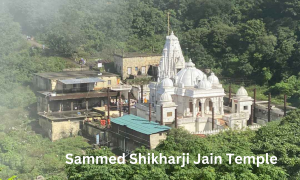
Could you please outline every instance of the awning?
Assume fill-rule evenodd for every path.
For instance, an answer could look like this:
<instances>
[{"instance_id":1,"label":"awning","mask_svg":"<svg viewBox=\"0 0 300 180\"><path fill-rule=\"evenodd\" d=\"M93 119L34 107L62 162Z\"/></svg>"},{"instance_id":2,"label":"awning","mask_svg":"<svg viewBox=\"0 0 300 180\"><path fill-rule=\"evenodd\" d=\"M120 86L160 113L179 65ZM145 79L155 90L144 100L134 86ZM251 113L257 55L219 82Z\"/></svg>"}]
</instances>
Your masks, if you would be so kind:
<instances>
[{"instance_id":1,"label":"awning","mask_svg":"<svg viewBox=\"0 0 300 180\"><path fill-rule=\"evenodd\" d=\"M76 84L89 83L104 82L105 82L105 81L99 78L81 78L79 79L71 79L59 80L59 82L60 82L67 85L70 84Z\"/></svg>"}]
</instances>

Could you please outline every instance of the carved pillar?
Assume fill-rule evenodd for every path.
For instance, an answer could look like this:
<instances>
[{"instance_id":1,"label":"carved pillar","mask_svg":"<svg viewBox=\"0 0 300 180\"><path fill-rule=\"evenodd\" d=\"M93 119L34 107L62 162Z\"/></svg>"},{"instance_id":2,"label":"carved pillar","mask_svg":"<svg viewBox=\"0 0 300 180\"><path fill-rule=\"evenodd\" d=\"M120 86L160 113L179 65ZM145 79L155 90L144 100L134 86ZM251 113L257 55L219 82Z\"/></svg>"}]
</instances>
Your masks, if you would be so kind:
<instances>
[{"instance_id":1,"label":"carved pillar","mask_svg":"<svg viewBox=\"0 0 300 180\"><path fill-rule=\"evenodd\" d=\"M224 102L223 97L220 97L220 107L221 115L224 115Z\"/></svg>"},{"instance_id":2,"label":"carved pillar","mask_svg":"<svg viewBox=\"0 0 300 180\"><path fill-rule=\"evenodd\" d=\"M204 115L205 111L204 113L205 107L205 103L206 99L205 98L201 98L200 100L201 104L201 116L204 117Z\"/></svg>"},{"instance_id":3,"label":"carved pillar","mask_svg":"<svg viewBox=\"0 0 300 180\"><path fill-rule=\"evenodd\" d=\"M197 99L193 99L192 101L193 109L193 113L192 111L193 115L193 118L196 118L196 103Z\"/></svg>"},{"instance_id":4,"label":"carved pillar","mask_svg":"<svg viewBox=\"0 0 300 180\"><path fill-rule=\"evenodd\" d=\"M215 98L211 98L212 103L212 107L213 107L215 112L213 113L219 113L215 111L218 109L216 108L217 104L216 100L218 99Z\"/></svg>"}]
</instances>

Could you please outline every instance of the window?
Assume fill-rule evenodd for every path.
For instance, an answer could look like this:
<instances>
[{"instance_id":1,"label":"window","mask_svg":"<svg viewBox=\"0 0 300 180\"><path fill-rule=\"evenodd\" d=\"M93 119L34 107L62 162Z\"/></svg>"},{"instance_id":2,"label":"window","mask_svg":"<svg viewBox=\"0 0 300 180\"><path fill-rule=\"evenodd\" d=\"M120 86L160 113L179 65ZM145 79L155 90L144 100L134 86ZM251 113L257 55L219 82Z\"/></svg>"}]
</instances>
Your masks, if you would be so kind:
<instances>
[{"instance_id":1,"label":"window","mask_svg":"<svg viewBox=\"0 0 300 180\"><path fill-rule=\"evenodd\" d=\"M66 84L63 84L63 89L66 89Z\"/></svg>"},{"instance_id":2,"label":"window","mask_svg":"<svg viewBox=\"0 0 300 180\"><path fill-rule=\"evenodd\" d=\"M111 80L108 80L108 85L111 85Z\"/></svg>"},{"instance_id":3,"label":"window","mask_svg":"<svg viewBox=\"0 0 300 180\"><path fill-rule=\"evenodd\" d=\"M172 112L167 112L167 117L172 117Z\"/></svg>"},{"instance_id":4,"label":"window","mask_svg":"<svg viewBox=\"0 0 300 180\"><path fill-rule=\"evenodd\" d=\"M244 110L248 110L248 106L244 106Z\"/></svg>"},{"instance_id":5,"label":"window","mask_svg":"<svg viewBox=\"0 0 300 180\"><path fill-rule=\"evenodd\" d=\"M127 74L130 75L132 74L132 69L133 68L129 67L127 69Z\"/></svg>"},{"instance_id":6,"label":"window","mask_svg":"<svg viewBox=\"0 0 300 180\"><path fill-rule=\"evenodd\" d=\"M138 67L135 67L135 71L138 71Z\"/></svg>"},{"instance_id":7,"label":"window","mask_svg":"<svg viewBox=\"0 0 300 180\"><path fill-rule=\"evenodd\" d=\"M77 85L75 84L73 84L73 88L76 88Z\"/></svg>"},{"instance_id":8,"label":"window","mask_svg":"<svg viewBox=\"0 0 300 180\"><path fill-rule=\"evenodd\" d=\"M146 72L146 67L144 65L142 68L142 74L145 74Z\"/></svg>"}]
</instances>

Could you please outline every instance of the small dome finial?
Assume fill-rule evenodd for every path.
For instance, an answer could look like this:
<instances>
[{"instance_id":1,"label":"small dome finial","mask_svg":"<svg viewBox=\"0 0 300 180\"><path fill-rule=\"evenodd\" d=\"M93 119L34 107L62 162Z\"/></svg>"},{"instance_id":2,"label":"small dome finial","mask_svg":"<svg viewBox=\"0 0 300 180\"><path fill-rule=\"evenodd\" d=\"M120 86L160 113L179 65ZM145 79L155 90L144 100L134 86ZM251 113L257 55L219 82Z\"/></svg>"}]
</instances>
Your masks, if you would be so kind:
<instances>
[{"instance_id":1,"label":"small dome finial","mask_svg":"<svg viewBox=\"0 0 300 180\"><path fill-rule=\"evenodd\" d=\"M209 81L214 85L219 85L220 84L219 81L218 77L212 72L211 71L211 75L208 77L208 81Z\"/></svg>"},{"instance_id":2,"label":"small dome finial","mask_svg":"<svg viewBox=\"0 0 300 180\"><path fill-rule=\"evenodd\" d=\"M174 35L174 33L175 32L171 31L171 35Z\"/></svg>"},{"instance_id":3,"label":"small dome finial","mask_svg":"<svg viewBox=\"0 0 300 180\"><path fill-rule=\"evenodd\" d=\"M238 97L248 96L247 90L242 86L241 86L238 90L236 94L237 98Z\"/></svg>"}]
</instances>

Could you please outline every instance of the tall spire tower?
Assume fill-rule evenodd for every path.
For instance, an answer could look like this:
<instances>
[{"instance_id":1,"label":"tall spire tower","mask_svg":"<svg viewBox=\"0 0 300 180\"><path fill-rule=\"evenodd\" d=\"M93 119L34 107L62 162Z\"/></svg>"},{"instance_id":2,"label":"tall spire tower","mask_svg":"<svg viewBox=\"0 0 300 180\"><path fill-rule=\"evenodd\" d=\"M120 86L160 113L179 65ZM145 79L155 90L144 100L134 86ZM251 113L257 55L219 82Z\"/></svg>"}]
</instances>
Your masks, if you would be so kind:
<instances>
[{"instance_id":1,"label":"tall spire tower","mask_svg":"<svg viewBox=\"0 0 300 180\"><path fill-rule=\"evenodd\" d=\"M174 34L172 30L172 34L168 36L167 35L166 40L162 54L162 57L159 66L158 81L159 81L167 77L173 80L174 81L176 77L177 72L178 72L183 68L185 67L185 61L182 52L180 44L178 39Z\"/></svg>"}]
</instances>

